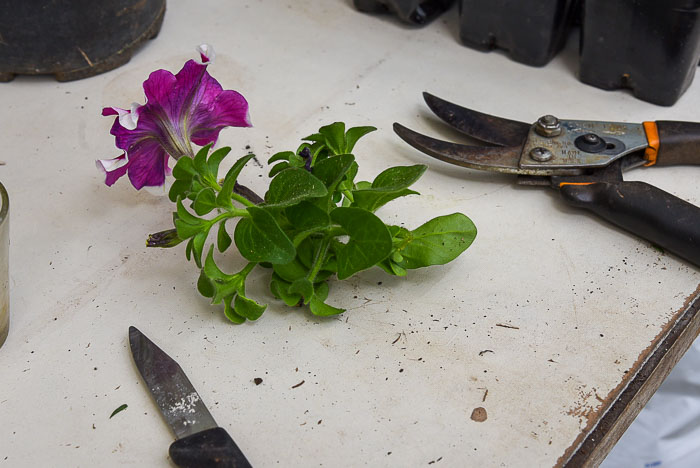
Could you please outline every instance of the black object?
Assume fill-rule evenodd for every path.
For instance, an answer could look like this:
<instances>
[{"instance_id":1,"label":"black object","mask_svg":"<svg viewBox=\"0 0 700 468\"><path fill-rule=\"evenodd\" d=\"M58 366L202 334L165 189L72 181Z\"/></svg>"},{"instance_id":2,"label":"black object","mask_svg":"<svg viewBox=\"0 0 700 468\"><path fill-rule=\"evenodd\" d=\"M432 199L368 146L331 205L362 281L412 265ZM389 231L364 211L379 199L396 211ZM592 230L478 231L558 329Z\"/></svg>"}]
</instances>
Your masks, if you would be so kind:
<instances>
[{"instance_id":1,"label":"black object","mask_svg":"<svg viewBox=\"0 0 700 468\"><path fill-rule=\"evenodd\" d=\"M449 8L455 0L354 0L355 7L360 11L371 13L385 13L390 12L394 14L403 22L415 25L422 25L426 24L434 19Z\"/></svg>"},{"instance_id":2,"label":"black object","mask_svg":"<svg viewBox=\"0 0 700 468\"><path fill-rule=\"evenodd\" d=\"M461 0L459 5L460 19L460 38L464 44L478 50L487 51L497 48L505 50L512 60L534 66L542 66L548 63L563 47L577 10L578 0Z\"/></svg>"},{"instance_id":3,"label":"black object","mask_svg":"<svg viewBox=\"0 0 700 468\"><path fill-rule=\"evenodd\" d=\"M480 50L502 49L515 61L535 66L541 66L549 62L564 45L573 24L581 24L580 78L582 82L608 90L627 88L639 99L665 106L673 105L692 83L700 57L700 0L459 0L460 38L465 45ZM388 0L353 0L359 10L369 12L392 11L405 22L420 25L432 18L430 11L437 15L449 6L450 1Z\"/></svg>"},{"instance_id":4,"label":"black object","mask_svg":"<svg viewBox=\"0 0 700 468\"><path fill-rule=\"evenodd\" d=\"M700 57L700 0L586 0L584 7L580 62L580 79L585 83L605 89L629 88L637 98L657 104L669 106L675 103L692 82Z\"/></svg>"},{"instance_id":5,"label":"black object","mask_svg":"<svg viewBox=\"0 0 700 468\"><path fill-rule=\"evenodd\" d=\"M623 171L639 166L700 165L700 123L667 121L633 123L562 120L550 115L542 116L533 124L503 119L464 108L425 93L426 102L436 115L461 132L497 146L468 146L438 140L416 133L396 123L393 130L403 139L418 150L443 161L471 168L519 175L518 183L551 187L557 190L568 204L586 209L614 224L652 242L700 267L700 208L646 183L623 181Z\"/></svg>"},{"instance_id":6,"label":"black object","mask_svg":"<svg viewBox=\"0 0 700 468\"><path fill-rule=\"evenodd\" d=\"M250 464L228 433L221 426L174 441L169 448L169 454L174 463L180 468L203 468L207 467L226 468L251 468Z\"/></svg>"},{"instance_id":7,"label":"black object","mask_svg":"<svg viewBox=\"0 0 700 468\"><path fill-rule=\"evenodd\" d=\"M564 185L560 190L563 199L571 205L589 210L606 220L694 263L700 266L700 208L693 205L658 188L643 182L599 182L585 185Z\"/></svg>"},{"instance_id":8,"label":"black object","mask_svg":"<svg viewBox=\"0 0 700 468\"><path fill-rule=\"evenodd\" d=\"M141 43L156 36L160 29L164 15L166 0L54 0L50 1L32 0L0 0L0 81L11 81L16 74L53 74L58 81L67 81L88 77L111 70L127 62Z\"/></svg>"}]
</instances>

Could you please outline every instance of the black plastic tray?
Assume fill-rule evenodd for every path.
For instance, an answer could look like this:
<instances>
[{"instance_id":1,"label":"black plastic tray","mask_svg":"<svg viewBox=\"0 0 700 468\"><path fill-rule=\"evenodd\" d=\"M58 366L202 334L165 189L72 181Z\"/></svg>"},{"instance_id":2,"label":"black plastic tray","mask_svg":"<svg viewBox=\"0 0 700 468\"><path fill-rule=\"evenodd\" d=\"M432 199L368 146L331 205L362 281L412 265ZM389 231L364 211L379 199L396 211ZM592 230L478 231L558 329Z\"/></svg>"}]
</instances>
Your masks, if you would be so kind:
<instances>
[{"instance_id":1,"label":"black plastic tray","mask_svg":"<svg viewBox=\"0 0 700 468\"><path fill-rule=\"evenodd\" d=\"M584 6L579 77L582 82L606 89L629 88L637 98L657 104L668 106L673 105L691 84L700 58L700 0L587 0Z\"/></svg>"}]
</instances>

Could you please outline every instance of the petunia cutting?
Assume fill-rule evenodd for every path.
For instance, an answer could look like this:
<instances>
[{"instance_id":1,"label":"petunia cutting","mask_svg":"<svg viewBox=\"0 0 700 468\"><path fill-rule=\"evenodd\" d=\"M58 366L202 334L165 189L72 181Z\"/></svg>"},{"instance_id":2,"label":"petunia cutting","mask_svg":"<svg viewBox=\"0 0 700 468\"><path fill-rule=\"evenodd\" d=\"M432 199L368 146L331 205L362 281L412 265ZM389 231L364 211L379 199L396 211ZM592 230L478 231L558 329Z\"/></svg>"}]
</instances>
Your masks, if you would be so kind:
<instances>
[{"instance_id":1,"label":"petunia cutting","mask_svg":"<svg viewBox=\"0 0 700 468\"><path fill-rule=\"evenodd\" d=\"M97 161L97 167L106 173L105 183L110 186L126 173L136 190L148 186L163 186L170 171L168 158L194 157L191 143L202 146L215 142L224 126L251 127L247 100L239 93L232 90L225 90L207 71L207 67L212 61L214 53L210 46L202 45L198 49L201 61L189 60L176 75L162 69L154 71L143 84L146 100L144 105L135 104L128 110L115 107L105 107L101 113L106 116L117 115L110 133L115 136L115 144L125 153L115 158Z\"/></svg>"}]
</instances>

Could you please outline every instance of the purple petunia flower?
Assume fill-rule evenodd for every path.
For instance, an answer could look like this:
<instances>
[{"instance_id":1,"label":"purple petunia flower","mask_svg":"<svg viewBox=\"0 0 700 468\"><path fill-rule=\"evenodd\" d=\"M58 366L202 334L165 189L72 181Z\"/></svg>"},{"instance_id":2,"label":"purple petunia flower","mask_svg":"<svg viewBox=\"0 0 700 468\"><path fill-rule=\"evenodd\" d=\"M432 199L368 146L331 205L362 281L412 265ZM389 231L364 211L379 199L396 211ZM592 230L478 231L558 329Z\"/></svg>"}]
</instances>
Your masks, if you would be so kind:
<instances>
[{"instance_id":1,"label":"purple petunia flower","mask_svg":"<svg viewBox=\"0 0 700 468\"><path fill-rule=\"evenodd\" d=\"M191 142L203 146L216 141L220 131L227 126L250 127L248 104L242 95L232 90L226 90L205 70L215 54L210 46L204 44L197 49L202 61L188 60L176 76L164 69L153 71L143 85L147 103L141 106L134 104L130 110L107 106L102 112L103 116L117 115L110 133L115 136L115 144L125 152L117 158L97 161L97 167L106 173L105 183L110 186L126 173L136 190L146 186L164 186L166 175L171 174L167 158L194 157Z\"/></svg>"}]
</instances>

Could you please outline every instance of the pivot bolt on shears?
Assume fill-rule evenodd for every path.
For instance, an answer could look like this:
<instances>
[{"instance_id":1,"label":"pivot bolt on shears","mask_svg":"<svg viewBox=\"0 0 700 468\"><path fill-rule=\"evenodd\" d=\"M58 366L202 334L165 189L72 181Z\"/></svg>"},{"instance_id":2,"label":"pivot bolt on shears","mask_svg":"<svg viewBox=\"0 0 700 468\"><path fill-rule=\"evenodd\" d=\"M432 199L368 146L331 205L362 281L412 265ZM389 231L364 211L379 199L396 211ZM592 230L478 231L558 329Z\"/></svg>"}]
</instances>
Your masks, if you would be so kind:
<instances>
[{"instance_id":1,"label":"pivot bolt on shears","mask_svg":"<svg viewBox=\"0 0 700 468\"><path fill-rule=\"evenodd\" d=\"M420 151L443 161L465 167L519 175L518 184L549 186L558 190L565 201L571 205L589 210L608 221L653 243L700 267L700 208L654 186L643 182L623 181L623 171L642 166L700 165L700 123L672 121L645 122L641 124L615 122L564 120L551 115L542 116L533 125L481 113L454 104L424 92L424 99L433 112L452 127L471 137L492 144L488 146L472 146L443 141L426 136L395 123L394 130L403 140Z\"/></svg>"}]
</instances>

